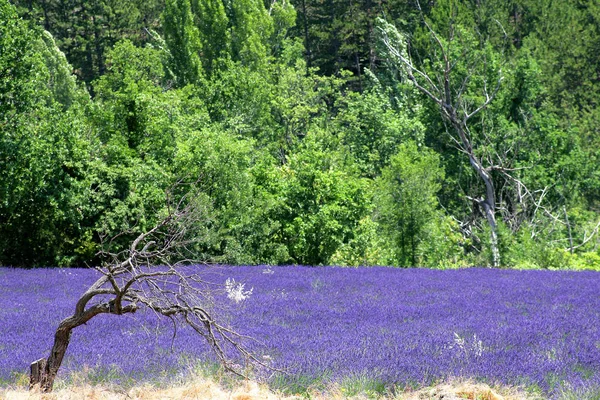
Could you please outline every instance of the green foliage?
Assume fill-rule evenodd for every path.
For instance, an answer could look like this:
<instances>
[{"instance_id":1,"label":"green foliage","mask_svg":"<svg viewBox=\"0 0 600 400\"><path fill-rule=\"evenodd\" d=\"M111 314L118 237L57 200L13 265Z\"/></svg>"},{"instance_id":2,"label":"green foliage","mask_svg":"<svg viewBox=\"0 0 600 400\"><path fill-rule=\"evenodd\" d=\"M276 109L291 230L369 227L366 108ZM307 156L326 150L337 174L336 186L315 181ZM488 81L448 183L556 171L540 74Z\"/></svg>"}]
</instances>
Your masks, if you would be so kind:
<instances>
[{"instance_id":1,"label":"green foliage","mask_svg":"<svg viewBox=\"0 0 600 400\"><path fill-rule=\"evenodd\" d=\"M26 22L19 18L13 6L8 1L4 0L0 4L0 19L3 23L0 27L0 44L2 51L0 55L0 109L4 124L15 124L19 114L31 111L38 106L42 106L49 101L51 96L46 85L49 73L44 63L43 57L36 51L34 47L38 40L36 33L31 30Z\"/></svg>"},{"instance_id":2,"label":"green foliage","mask_svg":"<svg viewBox=\"0 0 600 400\"><path fill-rule=\"evenodd\" d=\"M284 1L278 2L276 1L271 4L269 11L273 21L273 33L271 37L271 49L273 55L280 55L286 45L286 40L289 34L289 30L295 26L297 14L295 9L290 2Z\"/></svg>"},{"instance_id":3,"label":"green foliage","mask_svg":"<svg viewBox=\"0 0 600 400\"><path fill-rule=\"evenodd\" d=\"M18 131L13 130L11 135L4 135L0 146L2 157L6 161L1 180L1 184L4 194L1 208L0 237L0 263L7 265L53 265L66 263L61 255L70 253L81 243L82 229L81 201L85 188L83 178L87 165L87 156L90 150L84 139L83 126L77 121L82 115L76 111L62 112L57 109L41 110L45 119L34 126L20 125Z\"/></svg>"},{"instance_id":4,"label":"green foliage","mask_svg":"<svg viewBox=\"0 0 600 400\"><path fill-rule=\"evenodd\" d=\"M269 54L268 42L273 32L273 22L262 0L239 0L225 3L229 13L228 17L231 31L231 56L234 61L240 61L242 64L257 68L265 65L266 59Z\"/></svg>"},{"instance_id":5,"label":"green foliage","mask_svg":"<svg viewBox=\"0 0 600 400\"><path fill-rule=\"evenodd\" d=\"M0 263L16 265L51 265L64 263L63 255L72 253L81 241L82 231L80 223L82 219L79 199L84 189L83 180L90 148L84 137L85 129L81 122L83 109L74 102L79 95L73 79L66 71L70 70L66 61L58 52L50 38L39 30L30 28L24 21L18 18L14 8L3 0L0 4L0 20L4 21L0 29L0 76L0 157L2 164L0 171Z\"/></svg>"},{"instance_id":6,"label":"green foliage","mask_svg":"<svg viewBox=\"0 0 600 400\"><path fill-rule=\"evenodd\" d=\"M117 239L113 241L111 250L116 251L121 250L128 245L135 236L151 227L157 220L166 204L165 191L169 186L170 181L159 166L154 163L143 162L138 159L129 159L117 165L112 165L98 162L88 171L87 182L91 190L87 192L84 205L88 227L91 233L92 243L88 243L85 249L97 251L103 240L109 240L121 233ZM80 256L93 257L93 254L82 254Z\"/></svg>"},{"instance_id":7,"label":"green foliage","mask_svg":"<svg viewBox=\"0 0 600 400\"><path fill-rule=\"evenodd\" d=\"M373 88L361 94L354 92L350 92L339 98L337 103L338 111L335 122L342 138L342 142L354 156L358 163L363 175L372 178L379 176L383 167L389 164L391 156L396 153L399 145L408 140L423 142L424 129L418 118L410 114L408 108L395 109L381 87L376 84Z\"/></svg>"},{"instance_id":8,"label":"green foliage","mask_svg":"<svg viewBox=\"0 0 600 400\"><path fill-rule=\"evenodd\" d=\"M256 139L259 146L266 148L283 163L288 152L292 150L314 125L318 127L330 112L328 103L333 103L340 84L339 80L319 77L315 75L304 76L306 65L299 57L301 51L298 47L298 42L285 42L281 62L259 71L238 62L227 61L225 69L214 77L205 94L211 117L214 121L222 123L225 128L231 130L244 137Z\"/></svg>"},{"instance_id":9,"label":"green foliage","mask_svg":"<svg viewBox=\"0 0 600 400\"><path fill-rule=\"evenodd\" d=\"M488 233L473 201L483 193L483 186L465 156L458 151L437 105L425 100L377 39L377 26L395 37L397 47L427 74L438 72L444 61L439 46L424 21L436 32L442 47L452 61L452 94L462 93L467 108L485 101L482 89L493 90L501 68L503 79L493 102L467 125L476 156L487 162L496 187L498 231L504 267L598 269L598 229L600 202L598 75L600 40L597 5L590 2L557 4L548 0L466 2L450 0L422 3L422 15L414 2L397 1L382 3L302 0L266 2L255 0L78 1L35 0L0 1L0 265L73 265L96 262L94 256L105 239L123 233L112 245L123 249L134 234L150 227L163 212L167 200L190 194L204 214L197 232L203 239L194 251L198 258L229 263L385 264L442 268L487 264Z\"/></svg>"},{"instance_id":10,"label":"green foliage","mask_svg":"<svg viewBox=\"0 0 600 400\"><path fill-rule=\"evenodd\" d=\"M354 266L375 265L383 264L386 262L382 254L385 250L385 243L379 240L378 225L369 214L360 220L355 228L353 237L346 242L341 244L332 256L329 263L333 265Z\"/></svg>"},{"instance_id":11,"label":"green foliage","mask_svg":"<svg viewBox=\"0 0 600 400\"><path fill-rule=\"evenodd\" d=\"M253 163L249 171L253 180L252 191L250 195L251 207L241 211L243 224L236 225L235 233L239 246L243 251L243 258L240 262L254 264L266 263L271 264L282 264L290 262L290 256L282 230L281 210L284 205L284 199L281 194L284 182L284 175L281 169L276 167L277 161L265 150L259 150L255 148L253 152Z\"/></svg>"},{"instance_id":12,"label":"green foliage","mask_svg":"<svg viewBox=\"0 0 600 400\"><path fill-rule=\"evenodd\" d=\"M349 164L344 154L336 150L335 143L325 132L317 131L310 133L303 141L298 151L289 157L289 162L282 167L284 174L284 181L282 192L284 203L281 215L283 238L288 248L291 259L294 263L317 265L329 264L331 258L342 244L347 243L355 237L355 231L369 210L368 192L364 180L358 177L353 166Z\"/></svg>"},{"instance_id":13,"label":"green foliage","mask_svg":"<svg viewBox=\"0 0 600 400\"><path fill-rule=\"evenodd\" d=\"M39 24L53 35L59 48L64 52L77 74L88 86L105 72L105 66L104 53L120 39L127 38L139 45L149 40L147 29L155 29L159 22L159 16L163 6L163 0L133 0L127 1L105 0L96 0L92 2L77 0L14 0L13 4L17 6L19 14Z\"/></svg>"},{"instance_id":14,"label":"green foliage","mask_svg":"<svg viewBox=\"0 0 600 400\"><path fill-rule=\"evenodd\" d=\"M532 226L524 226L515 234L511 231L507 225L501 222L498 226L500 248L504 255L502 262L502 267L507 268L530 269L557 269L568 268L568 262L566 258L566 253L563 247L558 246L548 240L548 236L536 232ZM472 263L479 265L484 265L491 255L487 249L486 241L488 240L487 227L482 227L475 233L482 241L481 245L484 250L478 254L471 254Z\"/></svg>"},{"instance_id":15,"label":"green foliage","mask_svg":"<svg viewBox=\"0 0 600 400\"><path fill-rule=\"evenodd\" d=\"M348 1L330 0L326 1L308 0L294 0L293 4L297 12L296 36L301 38L306 49L305 58L309 67L319 68L320 74L327 76L335 76L340 74L344 71L352 71L343 78L354 90L361 91L369 85L365 78L365 69L379 72L383 62L376 49L377 45L375 29L377 17L384 17L405 26L414 25L417 13L413 2L403 1L380 2L368 1Z\"/></svg>"},{"instance_id":16,"label":"green foliage","mask_svg":"<svg viewBox=\"0 0 600 400\"><path fill-rule=\"evenodd\" d=\"M273 126L271 109L272 105L272 92L273 86L269 75L232 61L227 61L227 66L224 70L214 77L206 92L207 102L212 120L222 123L228 129L248 138L252 137L263 141L264 137L269 137Z\"/></svg>"},{"instance_id":17,"label":"green foliage","mask_svg":"<svg viewBox=\"0 0 600 400\"><path fill-rule=\"evenodd\" d=\"M139 49L128 40L118 43L107 55L108 72L93 85L97 94L93 110L93 118L100 140L107 145L106 161L110 164L125 163L129 157L138 157L146 161L153 161L167 168L174 159L176 127L174 122L179 116L179 111L186 96L186 91L177 91L163 92L162 85L166 75L162 67L160 51L148 47ZM195 109L194 105L188 103L189 108Z\"/></svg>"},{"instance_id":18,"label":"green foliage","mask_svg":"<svg viewBox=\"0 0 600 400\"><path fill-rule=\"evenodd\" d=\"M175 82L176 86L183 87L189 84L193 84L198 83L203 73L202 64L200 58L200 54L202 50L202 43L200 39L200 33L194 22L190 0L166 0L165 9L162 16L165 37L165 41L168 47L170 56L168 61L169 69L173 74L172 78Z\"/></svg>"},{"instance_id":19,"label":"green foliage","mask_svg":"<svg viewBox=\"0 0 600 400\"><path fill-rule=\"evenodd\" d=\"M293 10L284 4L267 11L262 1L258 0L225 1L221 0L167 0L162 17L165 39L170 56L168 64L178 87L198 83L205 73L209 77L231 65L228 61L238 62L254 70L266 67L271 51L271 46L280 43L285 36L294 16ZM277 24L277 32L274 38L274 20Z\"/></svg>"},{"instance_id":20,"label":"green foliage","mask_svg":"<svg viewBox=\"0 0 600 400\"><path fill-rule=\"evenodd\" d=\"M424 235L423 239L419 244L418 251L421 256L420 265L433 268L445 269L467 267L474 264L464 251L470 247L471 239L463 236L459 224L451 217L438 210L435 214L433 219L424 227Z\"/></svg>"},{"instance_id":21,"label":"green foliage","mask_svg":"<svg viewBox=\"0 0 600 400\"><path fill-rule=\"evenodd\" d=\"M41 35L42 40L38 41L38 48L35 50L42 55L48 71L50 75L47 81L48 89L50 90L55 101L63 105L64 110L69 108L74 102L78 101L85 102L87 95L82 89L78 88L77 83L70 66L64 54L57 46L53 37L48 31L43 31Z\"/></svg>"},{"instance_id":22,"label":"green foliage","mask_svg":"<svg viewBox=\"0 0 600 400\"><path fill-rule=\"evenodd\" d=\"M226 12L226 6L222 0L192 0L191 5L195 17L202 49L202 60L205 71L210 75L219 67L218 63L221 58L228 58L231 51L231 33L229 29L229 19Z\"/></svg>"},{"instance_id":23,"label":"green foliage","mask_svg":"<svg viewBox=\"0 0 600 400\"><path fill-rule=\"evenodd\" d=\"M440 188L440 183L444 175L443 170L440 166L439 156L429 149L423 146L419 148L414 142L410 141L399 146L398 153L392 157L389 167L385 168L378 182L378 186L375 198L376 210L376 219L379 223L383 234L388 241L386 263L405 267L421 265L427 259L420 251L420 245L427 237L427 228L438 214L436 211L438 202L436 196Z\"/></svg>"},{"instance_id":24,"label":"green foliage","mask_svg":"<svg viewBox=\"0 0 600 400\"><path fill-rule=\"evenodd\" d=\"M252 178L249 172L251 147L250 143L238 140L224 132L209 128L198 131L187 131L184 137L179 138L178 150L174 166L176 171L185 171L187 179L197 180L196 186L198 191L206 195L210 202L213 210L213 221L210 227L212 242L206 243L202 253L206 255L221 257L221 261L234 262L244 262L242 252L241 244L236 236L236 231L245 224L251 215L253 206L252 189Z\"/></svg>"},{"instance_id":25,"label":"green foliage","mask_svg":"<svg viewBox=\"0 0 600 400\"><path fill-rule=\"evenodd\" d=\"M600 271L600 252L585 252L580 254L567 254L566 257L568 264L569 268L576 270L587 270Z\"/></svg>"}]
</instances>

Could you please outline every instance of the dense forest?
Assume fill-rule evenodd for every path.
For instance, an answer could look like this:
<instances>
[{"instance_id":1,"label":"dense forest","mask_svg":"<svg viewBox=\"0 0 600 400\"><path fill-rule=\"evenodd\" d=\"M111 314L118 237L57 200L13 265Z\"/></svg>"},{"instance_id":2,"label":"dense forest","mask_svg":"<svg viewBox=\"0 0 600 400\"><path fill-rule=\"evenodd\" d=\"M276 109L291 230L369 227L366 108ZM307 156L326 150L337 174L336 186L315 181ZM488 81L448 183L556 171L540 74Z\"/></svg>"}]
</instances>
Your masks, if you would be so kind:
<instances>
[{"instance_id":1,"label":"dense forest","mask_svg":"<svg viewBox=\"0 0 600 400\"><path fill-rule=\"evenodd\" d=\"M118 249L159 220L171 204L186 195L198 203L197 243L191 251L196 259L220 263L255 264L370 265L445 267L480 265L513 268L600 268L600 33L600 3L589 0L422 0L191 0L0 0L0 266L62 266L95 265L101 248Z\"/></svg>"}]
</instances>

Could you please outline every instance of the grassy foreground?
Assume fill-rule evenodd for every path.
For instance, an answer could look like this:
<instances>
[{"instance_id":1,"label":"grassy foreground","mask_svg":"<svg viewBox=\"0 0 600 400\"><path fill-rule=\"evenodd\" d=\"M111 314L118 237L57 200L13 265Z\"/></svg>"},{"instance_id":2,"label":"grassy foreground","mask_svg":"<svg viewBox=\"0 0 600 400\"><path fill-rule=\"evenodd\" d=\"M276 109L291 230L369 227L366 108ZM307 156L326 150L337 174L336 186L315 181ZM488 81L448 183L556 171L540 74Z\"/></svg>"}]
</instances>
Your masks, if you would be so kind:
<instances>
[{"instance_id":1,"label":"grassy foreground","mask_svg":"<svg viewBox=\"0 0 600 400\"><path fill-rule=\"evenodd\" d=\"M343 388L334 386L323 392L319 391L290 395L272 391L267 386L251 381L241 382L234 386L220 384L213 380L202 378L183 384L166 388L160 388L153 386L138 386L128 389L98 385L83 384L74 386L65 386L58 383L57 388L52 394L43 394L36 390L28 391L24 386L13 388L0 389L0 400L77 400L82 399L105 400L120 400L131 399L142 400L195 399L234 400L282 400L305 399L325 400L348 399L416 400L426 399L439 400L469 399L476 400L533 400L542 398L515 389L504 387L491 387L485 384L475 383L465 381L448 383L417 390L408 390L393 394L383 395L366 392L350 394Z\"/></svg>"}]
</instances>

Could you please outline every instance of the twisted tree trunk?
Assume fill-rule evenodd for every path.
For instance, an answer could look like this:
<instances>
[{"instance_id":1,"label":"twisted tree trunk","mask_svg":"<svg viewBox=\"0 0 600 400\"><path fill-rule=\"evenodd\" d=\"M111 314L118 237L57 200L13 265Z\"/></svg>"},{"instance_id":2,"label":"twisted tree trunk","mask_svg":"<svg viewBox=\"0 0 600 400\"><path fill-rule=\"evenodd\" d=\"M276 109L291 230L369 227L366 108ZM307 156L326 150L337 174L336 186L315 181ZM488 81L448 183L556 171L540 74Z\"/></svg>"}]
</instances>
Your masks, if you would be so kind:
<instances>
[{"instance_id":1,"label":"twisted tree trunk","mask_svg":"<svg viewBox=\"0 0 600 400\"><path fill-rule=\"evenodd\" d=\"M60 367L69 344L72 330L72 328L63 327L62 323L57 330L53 346L48 359L44 358L38 360L31 364L30 369L30 389L33 389L37 384L42 392L51 392L52 390L57 373Z\"/></svg>"},{"instance_id":2,"label":"twisted tree trunk","mask_svg":"<svg viewBox=\"0 0 600 400\"><path fill-rule=\"evenodd\" d=\"M84 308L91 295L97 293L99 288L107 281L105 277L101 277L81 298L78 304L74 315L63 320L59 325L55 333L53 346L47 359L43 358L33 362L30 366L30 390L38 385L42 392L52 392L55 379L62 363L68 347L73 329L84 324L96 315L104 313L121 314L135 312L138 307L134 304L130 304L124 307L117 307L114 300L97 304L87 309Z\"/></svg>"}]
</instances>

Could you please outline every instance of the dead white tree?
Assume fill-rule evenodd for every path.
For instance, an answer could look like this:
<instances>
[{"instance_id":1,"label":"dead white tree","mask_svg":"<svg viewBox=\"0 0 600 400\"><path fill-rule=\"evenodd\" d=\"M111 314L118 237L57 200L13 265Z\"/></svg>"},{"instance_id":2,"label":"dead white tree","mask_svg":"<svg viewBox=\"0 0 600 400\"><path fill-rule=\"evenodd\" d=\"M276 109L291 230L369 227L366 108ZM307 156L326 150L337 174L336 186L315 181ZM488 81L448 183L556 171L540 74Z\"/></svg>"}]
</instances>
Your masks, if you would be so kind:
<instances>
[{"instance_id":1,"label":"dead white tree","mask_svg":"<svg viewBox=\"0 0 600 400\"><path fill-rule=\"evenodd\" d=\"M438 69L430 73L416 65L410 53L410 46L407 40L393 25L381 20L379 29L383 43L393 61L398 64L408 80L422 93L432 100L437 106L444 121L451 126L450 137L455 147L467 157L471 166L485 187L485 193L481 197L469 199L476 203L490 226L490 241L493 266L499 268L500 262L496 217L497 204L495 183L491 172L495 170L509 171L487 157L482 157L478 150L474 132L470 128L474 119L491 104L499 90L503 78L501 70L497 70L494 82L489 82L485 73L475 77L476 72L487 62L484 57L478 56L468 59L472 55L467 52L453 52L458 47L456 27L453 21L450 21L447 37L441 38L427 21L417 0L423 24L433 42L434 52L428 55ZM475 86L479 86L479 99L475 100L473 94L468 92ZM467 71L461 75L454 72L459 67ZM471 84L474 79L481 81L477 85Z\"/></svg>"},{"instance_id":2,"label":"dead white tree","mask_svg":"<svg viewBox=\"0 0 600 400\"><path fill-rule=\"evenodd\" d=\"M240 373L226 355L227 348L237 351L243 358L265 366L241 344L244 337L216 321L210 310L211 298L216 285L206 281L190 266L189 254L194 253L191 247L197 239L198 231L193 227L206 221L206 203L189 194L168 210L165 216L151 229L138 235L126 250L114 253L109 250L102 251L105 261L101 266L96 268L101 276L81 296L75 305L73 314L61 321L55 333L53 346L48 357L31 363L30 388L39 387L42 392L50 392L68 347L73 330L100 314L110 314L121 315L135 312L144 307L175 322L187 325L205 339L225 368L235 373Z\"/></svg>"}]
</instances>

